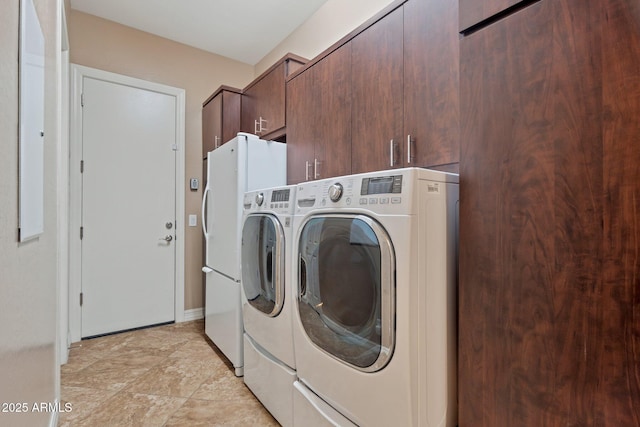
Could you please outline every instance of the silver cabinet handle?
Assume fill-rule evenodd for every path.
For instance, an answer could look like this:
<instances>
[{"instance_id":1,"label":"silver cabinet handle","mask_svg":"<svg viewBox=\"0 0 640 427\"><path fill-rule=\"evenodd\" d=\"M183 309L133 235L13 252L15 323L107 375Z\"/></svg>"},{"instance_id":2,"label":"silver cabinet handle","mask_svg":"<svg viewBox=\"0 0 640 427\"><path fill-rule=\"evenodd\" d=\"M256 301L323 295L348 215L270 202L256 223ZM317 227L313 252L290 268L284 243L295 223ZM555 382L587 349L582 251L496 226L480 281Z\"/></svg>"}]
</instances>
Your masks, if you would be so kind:
<instances>
[{"instance_id":1,"label":"silver cabinet handle","mask_svg":"<svg viewBox=\"0 0 640 427\"><path fill-rule=\"evenodd\" d=\"M319 178L318 171L318 161L316 157L314 160L314 179L318 179Z\"/></svg>"},{"instance_id":2,"label":"silver cabinet handle","mask_svg":"<svg viewBox=\"0 0 640 427\"><path fill-rule=\"evenodd\" d=\"M305 181L309 181L309 161L305 161Z\"/></svg>"},{"instance_id":3,"label":"silver cabinet handle","mask_svg":"<svg viewBox=\"0 0 640 427\"><path fill-rule=\"evenodd\" d=\"M262 118L263 117L259 117L259 119L254 120L254 132L257 136L258 135L264 132L263 131L267 130L267 120Z\"/></svg>"},{"instance_id":4,"label":"silver cabinet handle","mask_svg":"<svg viewBox=\"0 0 640 427\"><path fill-rule=\"evenodd\" d=\"M173 236L172 235L168 235L164 237L159 239L160 240L168 242L171 242L173 240Z\"/></svg>"},{"instance_id":5,"label":"silver cabinet handle","mask_svg":"<svg viewBox=\"0 0 640 427\"><path fill-rule=\"evenodd\" d=\"M411 164L412 155L411 154L411 136L410 133L407 137L407 164Z\"/></svg>"},{"instance_id":6,"label":"silver cabinet handle","mask_svg":"<svg viewBox=\"0 0 640 427\"><path fill-rule=\"evenodd\" d=\"M215 135L214 142L214 147L217 149L219 146L220 137L216 136Z\"/></svg>"},{"instance_id":7,"label":"silver cabinet handle","mask_svg":"<svg viewBox=\"0 0 640 427\"><path fill-rule=\"evenodd\" d=\"M393 167L395 163L394 154L394 142L392 138L390 141L390 167Z\"/></svg>"}]
</instances>

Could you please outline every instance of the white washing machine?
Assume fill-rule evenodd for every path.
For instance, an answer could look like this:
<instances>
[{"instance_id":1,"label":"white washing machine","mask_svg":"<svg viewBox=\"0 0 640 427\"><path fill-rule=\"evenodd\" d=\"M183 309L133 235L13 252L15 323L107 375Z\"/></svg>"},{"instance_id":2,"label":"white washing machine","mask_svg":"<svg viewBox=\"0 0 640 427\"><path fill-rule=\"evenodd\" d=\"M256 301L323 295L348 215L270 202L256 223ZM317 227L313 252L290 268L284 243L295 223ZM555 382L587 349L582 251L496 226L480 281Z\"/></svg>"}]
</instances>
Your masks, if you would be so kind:
<instances>
[{"instance_id":1,"label":"white washing machine","mask_svg":"<svg viewBox=\"0 0 640 427\"><path fill-rule=\"evenodd\" d=\"M282 426L291 426L293 414L293 385L296 378L292 331L292 305L290 272L292 219L296 186L286 186L249 192L245 194L243 202L242 261L242 309L244 325L244 382Z\"/></svg>"},{"instance_id":2,"label":"white washing machine","mask_svg":"<svg viewBox=\"0 0 640 427\"><path fill-rule=\"evenodd\" d=\"M456 370L457 204L458 206L458 175L424 169L408 168L327 179L298 185L294 221L295 236L293 254L297 262L292 266L295 279L294 344L298 380L294 387L294 425L427 426L455 426L457 421Z\"/></svg>"}]
</instances>

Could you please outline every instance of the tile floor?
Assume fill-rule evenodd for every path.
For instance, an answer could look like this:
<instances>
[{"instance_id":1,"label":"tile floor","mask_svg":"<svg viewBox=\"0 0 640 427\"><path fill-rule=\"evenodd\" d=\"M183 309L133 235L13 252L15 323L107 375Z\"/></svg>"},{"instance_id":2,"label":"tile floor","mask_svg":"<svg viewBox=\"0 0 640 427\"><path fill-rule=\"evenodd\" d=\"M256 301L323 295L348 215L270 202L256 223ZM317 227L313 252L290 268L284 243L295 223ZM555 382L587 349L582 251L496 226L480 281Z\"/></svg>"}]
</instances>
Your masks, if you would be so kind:
<instances>
[{"instance_id":1,"label":"tile floor","mask_svg":"<svg viewBox=\"0 0 640 427\"><path fill-rule=\"evenodd\" d=\"M61 368L61 392L62 408L66 402L71 403L71 411L61 413L58 426L190 426L279 426L244 384L242 378L235 377L229 363L204 335L204 322L200 321L161 326L82 341L72 345L68 363Z\"/></svg>"}]
</instances>

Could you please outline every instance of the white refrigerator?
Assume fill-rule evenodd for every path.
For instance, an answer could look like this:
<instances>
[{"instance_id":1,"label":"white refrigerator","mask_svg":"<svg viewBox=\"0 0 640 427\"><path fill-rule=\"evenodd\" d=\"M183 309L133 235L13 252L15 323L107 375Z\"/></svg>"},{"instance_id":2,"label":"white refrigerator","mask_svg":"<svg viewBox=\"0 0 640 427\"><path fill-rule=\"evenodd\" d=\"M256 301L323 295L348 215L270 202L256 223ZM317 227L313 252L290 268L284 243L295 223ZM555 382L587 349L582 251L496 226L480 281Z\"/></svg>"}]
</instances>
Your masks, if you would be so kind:
<instances>
[{"instance_id":1,"label":"white refrigerator","mask_svg":"<svg viewBox=\"0 0 640 427\"><path fill-rule=\"evenodd\" d=\"M208 154L207 169L207 182L204 192L202 206L202 223L205 240L205 266L202 270L206 273L205 290L205 333L233 364L237 376L243 376L243 330L241 300L241 252L242 210L243 196L246 191L286 184L286 145L283 143L261 140L255 135L240 132L236 137Z\"/></svg>"}]
</instances>

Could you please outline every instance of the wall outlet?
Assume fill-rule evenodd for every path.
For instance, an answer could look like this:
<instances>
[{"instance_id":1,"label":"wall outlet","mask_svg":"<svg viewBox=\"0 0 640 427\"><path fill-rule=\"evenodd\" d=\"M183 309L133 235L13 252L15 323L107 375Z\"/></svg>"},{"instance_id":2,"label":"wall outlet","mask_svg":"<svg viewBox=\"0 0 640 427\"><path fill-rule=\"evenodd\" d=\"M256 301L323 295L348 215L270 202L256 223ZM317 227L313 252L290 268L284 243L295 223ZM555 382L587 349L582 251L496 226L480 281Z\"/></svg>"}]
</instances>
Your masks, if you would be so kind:
<instances>
[{"instance_id":1,"label":"wall outlet","mask_svg":"<svg viewBox=\"0 0 640 427\"><path fill-rule=\"evenodd\" d=\"M190 227L194 227L197 226L197 215L189 215L189 225Z\"/></svg>"}]
</instances>

